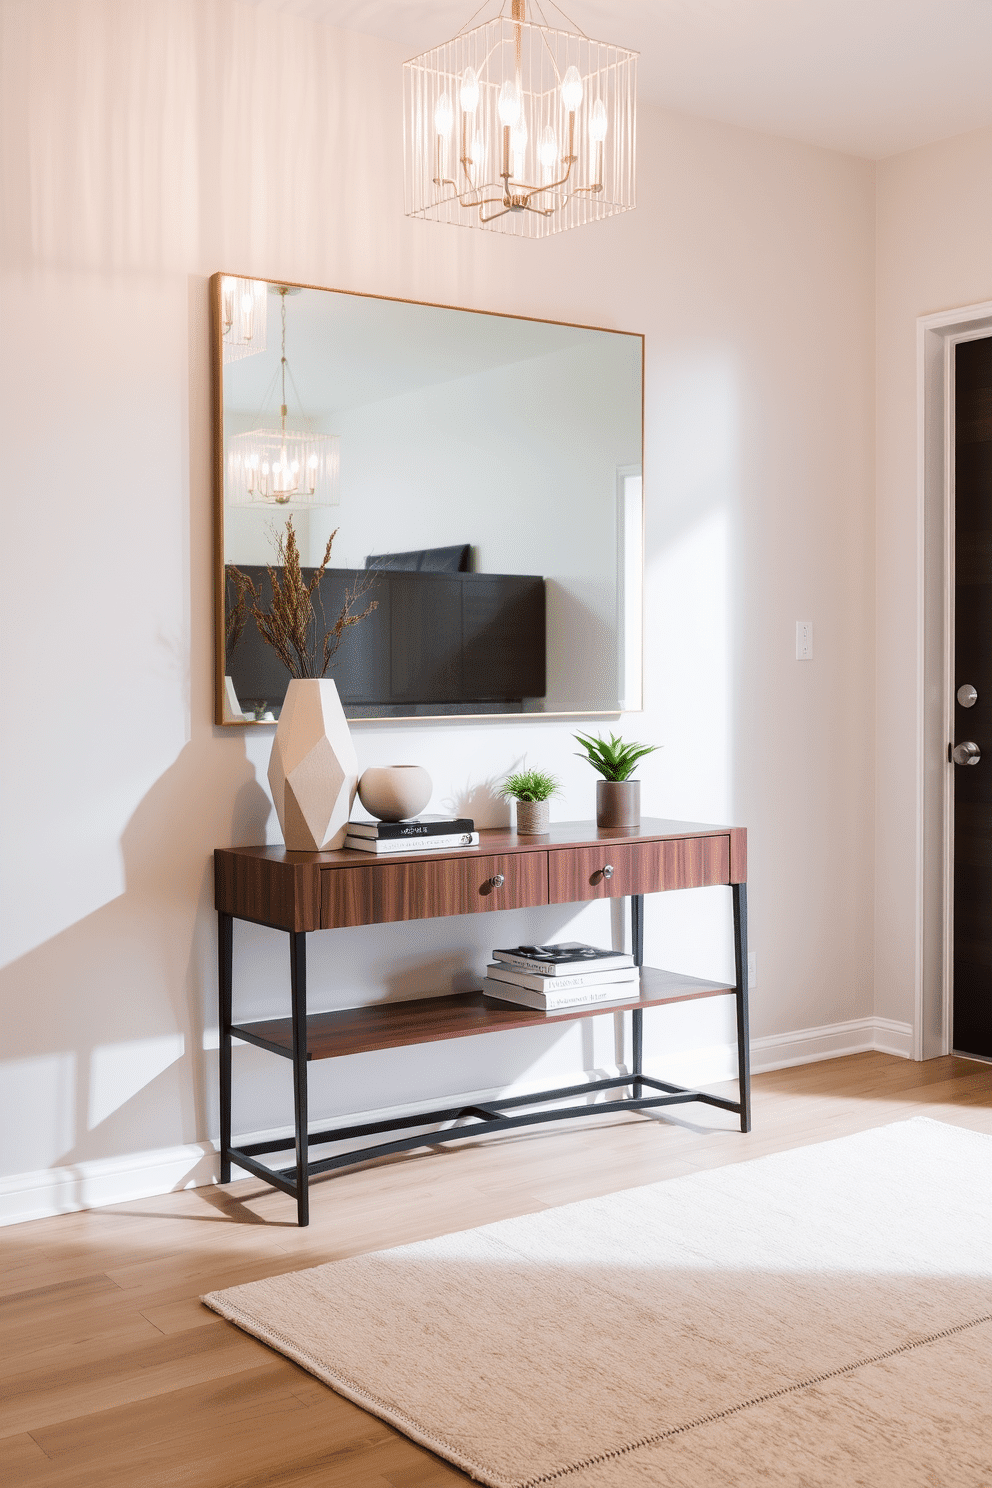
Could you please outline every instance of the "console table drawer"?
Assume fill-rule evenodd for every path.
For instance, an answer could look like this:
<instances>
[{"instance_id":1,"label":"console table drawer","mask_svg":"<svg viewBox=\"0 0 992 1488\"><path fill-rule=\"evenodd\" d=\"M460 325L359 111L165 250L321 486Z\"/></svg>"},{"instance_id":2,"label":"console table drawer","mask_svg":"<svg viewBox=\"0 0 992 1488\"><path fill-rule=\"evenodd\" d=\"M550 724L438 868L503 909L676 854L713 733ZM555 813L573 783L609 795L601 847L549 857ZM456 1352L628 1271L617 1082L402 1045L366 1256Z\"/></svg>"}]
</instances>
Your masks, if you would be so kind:
<instances>
[{"instance_id":1,"label":"console table drawer","mask_svg":"<svg viewBox=\"0 0 992 1488\"><path fill-rule=\"evenodd\" d=\"M723 835L715 836L650 841L634 844L612 844L605 842L594 847L560 849L549 851L549 903L568 903L599 898L646 894L664 890L730 883L730 837Z\"/></svg>"},{"instance_id":2,"label":"console table drawer","mask_svg":"<svg viewBox=\"0 0 992 1488\"><path fill-rule=\"evenodd\" d=\"M321 927L328 928L438 917L500 909L540 906L548 903L548 858L545 852L537 851L494 856L460 856L405 863L374 864L321 870Z\"/></svg>"}]
</instances>

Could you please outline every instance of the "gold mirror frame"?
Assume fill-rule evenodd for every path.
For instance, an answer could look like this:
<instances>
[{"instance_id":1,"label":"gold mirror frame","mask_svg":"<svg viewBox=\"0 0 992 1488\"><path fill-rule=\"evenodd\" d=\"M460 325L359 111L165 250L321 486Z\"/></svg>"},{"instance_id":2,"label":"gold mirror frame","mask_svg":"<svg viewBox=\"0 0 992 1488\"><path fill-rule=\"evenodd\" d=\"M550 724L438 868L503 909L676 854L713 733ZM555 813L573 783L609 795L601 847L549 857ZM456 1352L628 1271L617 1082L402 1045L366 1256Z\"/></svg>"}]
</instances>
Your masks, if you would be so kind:
<instances>
[{"instance_id":1,"label":"gold mirror frame","mask_svg":"<svg viewBox=\"0 0 992 1488\"><path fill-rule=\"evenodd\" d=\"M272 726L272 720L224 718L226 647L224 524L225 490L223 318L222 292L224 279L240 279L267 285L280 285L292 291L311 290L349 296L353 298L495 317L499 319L632 337L640 341L640 378L641 400L640 435L641 467L643 472L645 379L645 338L643 333L619 331L615 328L416 300L277 279L266 280L251 276L217 272L209 278L211 341L212 415L212 457L214 505L214 668L215 724L228 728ZM616 717L623 711L639 711L643 706L643 597L639 621L641 633L639 690L641 701L635 710L617 706L598 709L469 713L465 712L349 717L349 726L358 723L414 723L439 724L466 721L499 721L508 720ZM644 503L642 496L640 529L641 582L643 591Z\"/></svg>"}]
</instances>

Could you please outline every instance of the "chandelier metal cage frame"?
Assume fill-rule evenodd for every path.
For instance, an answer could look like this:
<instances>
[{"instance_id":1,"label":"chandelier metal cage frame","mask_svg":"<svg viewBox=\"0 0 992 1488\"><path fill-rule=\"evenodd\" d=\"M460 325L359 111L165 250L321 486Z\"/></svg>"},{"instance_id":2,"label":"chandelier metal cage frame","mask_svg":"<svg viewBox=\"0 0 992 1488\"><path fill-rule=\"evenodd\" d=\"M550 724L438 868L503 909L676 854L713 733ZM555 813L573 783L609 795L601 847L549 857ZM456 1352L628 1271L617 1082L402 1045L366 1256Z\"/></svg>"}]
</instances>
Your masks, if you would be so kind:
<instances>
[{"instance_id":1,"label":"chandelier metal cage frame","mask_svg":"<svg viewBox=\"0 0 992 1488\"><path fill-rule=\"evenodd\" d=\"M501 14L404 63L405 210L409 216L531 237L542 237L635 208L637 52L527 19L524 0L512 0L512 14Z\"/></svg>"}]
</instances>

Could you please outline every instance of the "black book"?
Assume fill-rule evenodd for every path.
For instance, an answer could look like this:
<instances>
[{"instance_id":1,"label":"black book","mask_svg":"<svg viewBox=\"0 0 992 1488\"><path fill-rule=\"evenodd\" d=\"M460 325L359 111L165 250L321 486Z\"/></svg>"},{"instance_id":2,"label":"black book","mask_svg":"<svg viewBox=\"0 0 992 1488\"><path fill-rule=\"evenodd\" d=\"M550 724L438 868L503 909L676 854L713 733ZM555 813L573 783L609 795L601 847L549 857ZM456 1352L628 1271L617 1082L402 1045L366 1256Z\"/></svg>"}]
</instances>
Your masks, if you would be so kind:
<instances>
[{"instance_id":1,"label":"black book","mask_svg":"<svg viewBox=\"0 0 992 1488\"><path fill-rule=\"evenodd\" d=\"M364 837L381 841L471 833L475 830L473 818L449 817L434 815L425 815L420 817L396 822L348 822L348 835Z\"/></svg>"},{"instance_id":2,"label":"black book","mask_svg":"<svg viewBox=\"0 0 992 1488\"><path fill-rule=\"evenodd\" d=\"M576 974L582 972L605 972L634 967L633 955L593 947L583 943L565 943L538 945L523 945L509 949L497 949L492 952L494 960L525 971L551 977Z\"/></svg>"}]
</instances>

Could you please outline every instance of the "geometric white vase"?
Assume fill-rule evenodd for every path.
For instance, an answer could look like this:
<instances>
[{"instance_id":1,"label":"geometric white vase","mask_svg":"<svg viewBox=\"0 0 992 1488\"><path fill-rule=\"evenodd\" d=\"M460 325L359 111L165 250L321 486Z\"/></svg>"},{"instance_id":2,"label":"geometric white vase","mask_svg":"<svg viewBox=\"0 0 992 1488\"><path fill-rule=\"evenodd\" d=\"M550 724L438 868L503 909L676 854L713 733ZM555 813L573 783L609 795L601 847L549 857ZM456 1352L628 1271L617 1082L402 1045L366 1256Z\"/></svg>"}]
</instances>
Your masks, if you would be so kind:
<instances>
[{"instance_id":1,"label":"geometric white vase","mask_svg":"<svg viewBox=\"0 0 992 1488\"><path fill-rule=\"evenodd\" d=\"M282 707L268 768L268 779L287 850L318 851L342 847L357 787L358 771L357 755L333 679L291 679Z\"/></svg>"}]
</instances>

